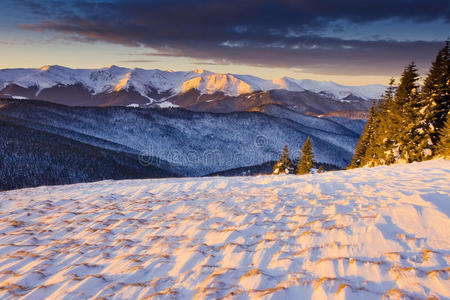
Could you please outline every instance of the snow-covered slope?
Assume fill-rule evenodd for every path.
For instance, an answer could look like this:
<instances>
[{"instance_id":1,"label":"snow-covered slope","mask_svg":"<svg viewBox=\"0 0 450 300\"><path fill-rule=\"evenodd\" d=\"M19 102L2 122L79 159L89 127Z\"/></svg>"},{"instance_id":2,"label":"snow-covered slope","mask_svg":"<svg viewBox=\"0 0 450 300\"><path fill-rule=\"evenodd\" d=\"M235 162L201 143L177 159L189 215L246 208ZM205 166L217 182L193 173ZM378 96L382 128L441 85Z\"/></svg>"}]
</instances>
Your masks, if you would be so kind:
<instances>
[{"instance_id":1,"label":"snow-covered slope","mask_svg":"<svg viewBox=\"0 0 450 300\"><path fill-rule=\"evenodd\" d=\"M28 189L0 193L0 298L49 299L76 298L139 299L143 298L210 299L224 298L233 299L263 298L272 299L401 299L450 298L449 272L450 254L450 161L438 161L301 176L277 176L117 181Z\"/></svg>"},{"instance_id":2,"label":"snow-covered slope","mask_svg":"<svg viewBox=\"0 0 450 300\"><path fill-rule=\"evenodd\" d=\"M289 78L283 78L272 80L265 80L251 75L223 74L218 74L203 70L197 70L186 72L177 72L157 70L131 69L114 66L98 69L72 69L60 66L45 66L39 69L8 69L0 70L0 91L12 84L25 88L37 87L36 97L42 90L62 85L69 86L80 84L93 94L116 92L132 88L136 92L152 101L151 93L155 91L160 94L174 95L185 92L191 89L197 89L203 94L212 94L218 91L230 96L236 96L257 91L265 91L275 89L282 89L290 91L301 91L308 90L318 93L324 93L336 99L341 100L351 95L367 100L379 98L385 87L381 85L353 86L344 86L331 82L321 82L309 80L300 80Z\"/></svg>"}]
</instances>

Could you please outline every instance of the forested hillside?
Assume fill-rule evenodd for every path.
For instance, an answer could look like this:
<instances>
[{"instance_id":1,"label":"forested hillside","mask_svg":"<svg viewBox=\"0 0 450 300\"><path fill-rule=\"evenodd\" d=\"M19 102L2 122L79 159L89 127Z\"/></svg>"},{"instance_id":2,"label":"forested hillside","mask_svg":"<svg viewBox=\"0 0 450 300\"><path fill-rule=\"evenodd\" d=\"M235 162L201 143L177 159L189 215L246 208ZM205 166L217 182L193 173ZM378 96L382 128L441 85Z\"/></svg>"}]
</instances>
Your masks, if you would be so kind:
<instances>
[{"instance_id":1,"label":"forested hillside","mask_svg":"<svg viewBox=\"0 0 450 300\"><path fill-rule=\"evenodd\" d=\"M414 62L405 67L397 87L392 79L390 84L380 101L372 106L368 122L357 146L350 168L427 160L442 155L449 155L449 131L450 87L450 68L449 42L439 51L421 87L419 83L419 75Z\"/></svg>"},{"instance_id":2,"label":"forested hillside","mask_svg":"<svg viewBox=\"0 0 450 300\"><path fill-rule=\"evenodd\" d=\"M104 149L83 143L61 136L11 123L0 118L0 190L14 189L25 187L45 185L53 185L114 179L157 178L179 176L175 173L150 165L143 166L139 163L138 155Z\"/></svg>"}]
</instances>

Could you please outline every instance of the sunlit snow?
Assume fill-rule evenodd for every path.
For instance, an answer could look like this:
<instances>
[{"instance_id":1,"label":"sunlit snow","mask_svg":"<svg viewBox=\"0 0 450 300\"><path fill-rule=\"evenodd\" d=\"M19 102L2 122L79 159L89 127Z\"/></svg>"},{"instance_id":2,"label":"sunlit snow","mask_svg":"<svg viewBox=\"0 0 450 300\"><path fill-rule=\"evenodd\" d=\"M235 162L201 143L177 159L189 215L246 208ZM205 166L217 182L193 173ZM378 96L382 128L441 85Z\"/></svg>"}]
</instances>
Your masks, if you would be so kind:
<instances>
[{"instance_id":1,"label":"sunlit snow","mask_svg":"<svg viewBox=\"0 0 450 300\"><path fill-rule=\"evenodd\" d=\"M288 299L316 298L355 299L401 298L450 297L450 161L438 160L429 162L299 176L220 177L116 181L27 189L0 193L0 298L23 297L29 299L95 298L136 299L145 297L187 299L247 298Z\"/></svg>"}]
</instances>

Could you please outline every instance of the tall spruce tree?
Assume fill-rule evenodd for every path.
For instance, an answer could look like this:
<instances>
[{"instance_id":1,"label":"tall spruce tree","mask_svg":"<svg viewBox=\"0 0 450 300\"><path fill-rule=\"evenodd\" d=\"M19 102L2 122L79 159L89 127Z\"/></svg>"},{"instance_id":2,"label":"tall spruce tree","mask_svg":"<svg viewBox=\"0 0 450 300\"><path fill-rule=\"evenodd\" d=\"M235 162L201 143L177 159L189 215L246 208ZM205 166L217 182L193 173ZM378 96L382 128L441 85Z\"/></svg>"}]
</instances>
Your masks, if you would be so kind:
<instances>
[{"instance_id":1,"label":"tall spruce tree","mask_svg":"<svg viewBox=\"0 0 450 300\"><path fill-rule=\"evenodd\" d=\"M411 142L414 138L414 123L416 119L418 106L419 94L418 89L419 87L417 82L419 78L418 72L415 63L411 62L403 71L392 108L390 118L392 122L390 132L387 134L395 141L391 149L390 149L394 154L396 162L402 160L408 162L413 161L416 155L417 149L415 145Z\"/></svg>"},{"instance_id":2,"label":"tall spruce tree","mask_svg":"<svg viewBox=\"0 0 450 300\"><path fill-rule=\"evenodd\" d=\"M289 152L287 144L286 146L285 144L280 160L274 164L273 173L274 175L287 174L292 174L294 171L294 166L292 162L289 157Z\"/></svg>"},{"instance_id":3,"label":"tall spruce tree","mask_svg":"<svg viewBox=\"0 0 450 300\"><path fill-rule=\"evenodd\" d=\"M393 117L393 111L395 111L394 104L396 90L395 83L395 79L391 78L388 87L380 100L378 104L378 111L377 113L378 121L374 130L373 131L373 138L371 141L371 145L372 151L376 154L376 158L373 159L373 165L379 165L390 164L394 162L394 156L391 150L395 142L391 137L393 124L398 123L399 119Z\"/></svg>"},{"instance_id":4,"label":"tall spruce tree","mask_svg":"<svg viewBox=\"0 0 450 300\"><path fill-rule=\"evenodd\" d=\"M314 165L314 155L312 149L312 144L310 139L309 136L302 147L297 167L297 171L296 174L298 175L309 174Z\"/></svg>"},{"instance_id":5,"label":"tall spruce tree","mask_svg":"<svg viewBox=\"0 0 450 300\"><path fill-rule=\"evenodd\" d=\"M416 150L412 158L416 161L432 158L436 153L438 143L441 135L439 131L444 127L444 123L450 107L450 67L449 42L447 41L445 47L439 51L434 61L424 82L423 88L421 92L416 120L411 133L412 138L411 142L416 145Z\"/></svg>"},{"instance_id":6,"label":"tall spruce tree","mask_svg":"<svg viewBox=\"0 0 450 300\"><path fill-rule=\"evenodd\" d=\"M369 156L371 156L367 154L373 152L371 148L375 146L372 141L374 136L374 131L376 127L377 119L377 105L375 101L374 101L370 110L369 114L369 118L363 133L360 138L356 148L355 153L351 162L348 168L357 168L365 165Z\"/></svg>"}]
</instances>

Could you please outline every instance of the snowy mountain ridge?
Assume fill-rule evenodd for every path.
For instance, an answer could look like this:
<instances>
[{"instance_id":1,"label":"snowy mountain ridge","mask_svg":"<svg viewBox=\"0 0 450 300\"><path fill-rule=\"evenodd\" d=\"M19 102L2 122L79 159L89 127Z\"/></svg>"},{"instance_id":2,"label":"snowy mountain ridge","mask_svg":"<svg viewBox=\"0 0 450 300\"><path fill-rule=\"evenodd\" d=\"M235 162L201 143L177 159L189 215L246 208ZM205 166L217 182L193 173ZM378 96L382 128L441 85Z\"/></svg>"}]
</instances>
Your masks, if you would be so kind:
<instances>
[{"instance_id":1,"label":"snowy mountain ridge","mask_svg":"<svg viewBox=\"0 0 450 300\"><path fill-rule=\"evenodd\" d=\"M115 92L132 89L152 102L155 100L149 95L155 91L160 94L165 93L169 96L184 93L192 89L197 89L202 94L213 94L217 92L221 92L229 96L236 96L254 92L280 89L290 91L310 91L326 95L337 100L342 100L352 95L367 100L379 98L386 86L378 84L359 86L344 86L330 81L324 82L305 79L296 79L285 77L272 80L267 80L250 75L226 74L214 73L206 70L180 71L165 71L156 69L148 70L137 68L132 69L113 66L97 69L73 69L55 65L34 69L8 69L0 70L0 91L4 89L9 85L14 84L24 88L37 87L36 97L43 90L58 86L67 86L80 84L94 94Z\"/></svg>"}]
</instances>

